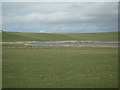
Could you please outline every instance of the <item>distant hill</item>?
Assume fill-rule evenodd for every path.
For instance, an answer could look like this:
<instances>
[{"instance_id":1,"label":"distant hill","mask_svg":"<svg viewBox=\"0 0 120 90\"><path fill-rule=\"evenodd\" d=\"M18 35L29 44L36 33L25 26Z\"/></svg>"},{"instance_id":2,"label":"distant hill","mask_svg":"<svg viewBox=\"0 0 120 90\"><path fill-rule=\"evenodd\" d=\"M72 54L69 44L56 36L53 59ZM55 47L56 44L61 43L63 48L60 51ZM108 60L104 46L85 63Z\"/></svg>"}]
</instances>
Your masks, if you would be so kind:
<instances>
[{"instance_id":1,"label":"distant hill","mask_svg":"<svg viewBox=\"0 0 120 90\"><path fill-rule=\"evenodd\" d=\"M9 42L24 41L68 41L72 40L81 41L109 41L107 42L112 41L117 41L118 39L118 32L112 32L96 33L26 33L10 32L3 32L2 35L2 41L5 42Z\"/></svg>"}]
</instances>

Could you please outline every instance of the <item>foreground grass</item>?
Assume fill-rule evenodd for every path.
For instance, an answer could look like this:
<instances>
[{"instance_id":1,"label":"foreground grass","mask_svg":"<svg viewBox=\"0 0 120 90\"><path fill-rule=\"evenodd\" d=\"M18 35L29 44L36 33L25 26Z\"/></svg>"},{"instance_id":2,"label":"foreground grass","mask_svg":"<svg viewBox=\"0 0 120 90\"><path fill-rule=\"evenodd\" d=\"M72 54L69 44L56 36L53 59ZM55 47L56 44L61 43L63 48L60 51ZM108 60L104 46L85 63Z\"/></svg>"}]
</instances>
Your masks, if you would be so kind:
<instances>
[{"instance_id":1,"label":"foreground grass","mask_svg":"<svg viewBox=\"0 0 120 90\"><path fill-rule=\"evenodd\" d=\"M105 42L103 41L108 42L117 42L118 40L118 32L112 32L96 33L23 33L7 32L3 32L2 36L3 40L3 42L11 42L26 41L69 41L73 40L78 41L98 41Z\"/></svg>"},{"instance_id":2,"label":"foreground grass","mask_svg":"<svg viewBox=\"0 0 120 90\"><path fill-rule=\"evenodd\" d=\"M5 45L7 46L3 46L3 87L6 88L116 88L118 87L117 82L118 84L118 68L118 54L117 49L119 48L110 48L98 47L100 48L94 47L57 47L37 46L39 47L23 46L19 45L17 46L9 46ZM16 48L11 48L14 47Z\"/></svg>"}]
</instances>

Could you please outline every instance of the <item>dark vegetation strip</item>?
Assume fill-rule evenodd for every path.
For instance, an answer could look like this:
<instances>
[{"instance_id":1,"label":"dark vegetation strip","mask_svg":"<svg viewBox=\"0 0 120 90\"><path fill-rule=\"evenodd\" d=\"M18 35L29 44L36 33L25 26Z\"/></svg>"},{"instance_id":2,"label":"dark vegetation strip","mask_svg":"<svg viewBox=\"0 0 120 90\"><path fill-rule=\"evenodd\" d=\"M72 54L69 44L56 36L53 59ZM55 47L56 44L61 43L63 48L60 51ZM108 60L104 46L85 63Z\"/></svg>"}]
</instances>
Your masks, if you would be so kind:
<instances>
[{"instance_id":1,"label":"dark vegetation strip","mask_svg":"<svg viewBox=\"0 0 120 90\"><path fill-rule=\"evenodd\" d=\"M91 46L87 45L89 46L81 45L83 46L79 45L64 45L58 46L59 45L54 46L56 45L51 46L53 45L45 46L39 46L25 45L2 45L2 48L52 48L59 47L68 48L72 48L85 47L117 47L115 48L119 47L120 47L120 46L99 46L89 45Z\"/></svg>"}]
</instances>

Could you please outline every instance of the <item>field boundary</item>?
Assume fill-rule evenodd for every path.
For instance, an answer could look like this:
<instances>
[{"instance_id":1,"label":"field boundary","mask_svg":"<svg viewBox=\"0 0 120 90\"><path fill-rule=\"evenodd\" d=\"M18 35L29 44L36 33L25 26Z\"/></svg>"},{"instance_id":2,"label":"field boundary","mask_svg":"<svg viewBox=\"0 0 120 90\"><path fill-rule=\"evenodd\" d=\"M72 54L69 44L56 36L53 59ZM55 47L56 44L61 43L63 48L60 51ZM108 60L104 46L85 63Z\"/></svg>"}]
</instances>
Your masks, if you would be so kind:
<instances>
[{"instance_id":1,"label":"field boundary","mask_svg":"<svg viewBox=\"0 0 120 90\"><path fill-rule=\"evenodd\" d=\"M1 43L5 44L8 43L8 44L13 43L120 43L120 42L104 42L92 41L48 41L44 42L32 41L26 41L22 42L0 42Z\"/></svg>"},{"instance_id":2,"label":"field boundary","mask_svg":"<svg viewBox=\"0 0 120 90\"><path fill-rule=\"evenodd\" d=\"M43 46L44 47L112 47L119 48L120 46L101 46L89 45L85 46L87 45L59 45L61 46L55 45L49 45L47 46ZM36 46L29 45L27 45L32 47L26 47L28 46L23 47L11 46L4 47L4 46L1 48L37 48L42 46Z\"/></svg>"}]
</instances>

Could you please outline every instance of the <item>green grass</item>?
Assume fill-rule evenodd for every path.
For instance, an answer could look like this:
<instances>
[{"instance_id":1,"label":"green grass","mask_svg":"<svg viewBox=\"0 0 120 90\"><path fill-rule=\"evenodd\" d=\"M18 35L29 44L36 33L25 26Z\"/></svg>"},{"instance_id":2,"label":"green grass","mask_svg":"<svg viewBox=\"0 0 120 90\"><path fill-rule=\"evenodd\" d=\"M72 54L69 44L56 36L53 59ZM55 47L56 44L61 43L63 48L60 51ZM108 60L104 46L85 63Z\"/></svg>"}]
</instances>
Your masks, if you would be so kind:
<instances>
[{"instance_id":1,"label":"green grass","mask_svg":"<svg viewBox=\"0 0 120 90\"><path fill-rule=\"evenodd\" d=\"M3 53L2 51L3 59L3 88L117 88L118 86L118 52L118 48L114 48L94 47L58 47L38 46L33 46L9 45L3 45Z\"/></svg>"},{"instance_id":2,"label":"green grass","mask_svg":"<svg viewBox=\"0 0 120 90\"><path fill-rule=\"evenodd\" d=\"M116 41L114 42L118 41L118 32L112 32L96 33L65 33L67 34L63 33L24 33L8 32L3 32L3 36L2 37L4 42L9 42L24 41L66 41L70 40L85 41L105 41L107 42L112 41Z\"/></svg>"},{"instance_id":3,"label":"green grass","mask_svg":"<svg viewBox=\"0 0 120 90\"><path fill-rule=\"evenodd\" d=\"M2 45L0 45L0 90L2 87Z\"/></svg>"},{"instance_id":4,"label":"green grass","mask_svg":"<svg viewBox=\"0 0 120 90\"><path fill-rule=\"evenodd\" d=\"M14 45L2 45L3 47L2 54L3 76L2 80L3 86L3 88L117 88L118 86L118 48L102 47L64 47L36 46ZM7 32L3 32L2 37L2 41L6 42L27 41L67 41L71 40L84 41L99 41L114 42L118 41L118 34L117 32L95 33L70 33L66 34L54 33L23 33Z\"/></svg>"}]
</instances>

